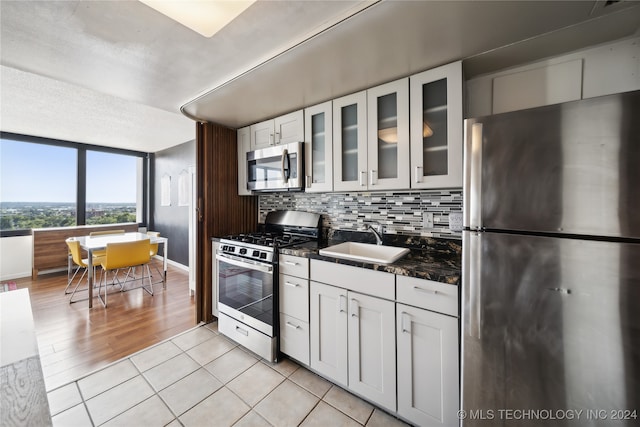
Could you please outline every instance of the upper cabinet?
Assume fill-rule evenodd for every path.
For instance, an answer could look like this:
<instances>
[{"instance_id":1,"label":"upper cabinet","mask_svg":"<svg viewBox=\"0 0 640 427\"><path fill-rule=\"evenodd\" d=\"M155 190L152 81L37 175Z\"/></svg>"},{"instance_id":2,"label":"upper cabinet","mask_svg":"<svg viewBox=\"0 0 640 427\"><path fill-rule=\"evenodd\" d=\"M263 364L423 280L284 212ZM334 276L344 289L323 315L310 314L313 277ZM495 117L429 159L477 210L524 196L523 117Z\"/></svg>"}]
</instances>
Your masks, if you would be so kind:
<instances>
[{"instance_id":1,"label":"upper cabinet","mask_svg":"<svg viewBox=\"0 0 640 427\"><path fill-rule=\"evenodd\" d=\"M334 100L333 105L334 117L334 190L339 191L351 191L397 189L409 188L409 94L408 79L406 78Z\"/></svg>"},{"instance_id":2,"label":"upper cabinet","mask_svg":"<svg viewBox=\"0 0 640 427\"><path fill-rule=\"evenodd\" d=\"M250 191L247 187L247 161L246 154L251 150L250 146L251 128L252 127L249 126L242 128L237 130L237 139L238 161L238 195L251 195Z\"/></svg>"},{"instance_id":3,"label":"upper cabinet","mask_svg":"<svg viewBox=\"0 0 640 427\"><path fill-rule=\"evenodd\" d=\"M333 137L334 145L334 191L355 191L367 189L367 137L366 90L333 100L333 127L334 133Z\"/></svg>"},{"instance_id":4,"label":"upper cabinet","mask_svg":"<svg viewBox=\"0 0 640 427\"><path fill-rule=\"evenodd\" d=\"M368 116L368 151L367 155L368 163L368 190L385 189L404 189L409 188L409 88L408 77L367 90Z\"/></svg>"},{"instance_id":5,"label":"upper cabinet","mask_svg":"<svg viewBox=\"0 0 640 427\"><path fill-rule=\"evenodd\" d=\"M445 188L462 186L463 111L462 92L462 65L460 61L410 76L410 115L411 147L411 188Z\"/></svg>"},{"instance_id":6,"label":"upper cabinet","mask_svg":"<svg viewBox=\"0 0 640 427\"><path fill-rule=\"evenodd\" d=\"M304 135L304 117L303 110L299 110L270 120L251 125L251 150L277 145L303 141Z\"/></svg>"},{"instance_id":7,"label":"upper cabinet","mask_svg":"<svg viewBox=\"0 0 640 427\"><path fill-rule=\"evenodd\" d=\"M305 157L305 192L329 192L333 190L333 137L332 102L329 101L312 107L306 108L304 113L305 121L304 125L305 133L304 143Z\"/></svg>"}]
</instances>

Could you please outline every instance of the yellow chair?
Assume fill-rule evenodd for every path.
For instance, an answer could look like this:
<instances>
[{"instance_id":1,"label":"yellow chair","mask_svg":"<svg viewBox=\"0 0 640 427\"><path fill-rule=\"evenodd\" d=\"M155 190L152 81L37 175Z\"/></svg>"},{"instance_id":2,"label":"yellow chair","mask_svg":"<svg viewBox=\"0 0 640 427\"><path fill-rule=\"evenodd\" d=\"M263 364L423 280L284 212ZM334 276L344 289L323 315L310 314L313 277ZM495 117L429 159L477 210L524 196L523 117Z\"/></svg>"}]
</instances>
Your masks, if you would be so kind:
<instances>
[{"instance_id":1,"label":"yellow chair","mask_svg":"<svg viewBox=\"0 0 640 427\"><path fill-rule=\"evenodd\" d=\"M106 247L106 256L101 260L102 274L98 291L98 297L106 308L107 304L107 281L109 272L114 272L112 284L118 283L123 291L129 277L129 271L122 283L117 278L117 270L132 267L143 266L142 284L142 288L151 295L153 295L153 286L149 269L150 253L150 243L149 239L130 242L109 243ZM105 288L104 300L100 294L103 282ZM149 289L145 288L144 283L145 276L149 282ZM147 275L144 274L144 267L146 267Z\"/></svg>"},{"instance_id":2,"label":"yellow chair","mask_svg":"<svg viewBox=\"0 0 640 427\"><path fill-rule=\"evenodd\" d=\"M84 259L82 258L80 245L79 241L74 238L69 238L65 240L68 247L70 255L68 273L68 283L65 289L65 294L69 293L68 290L81 268L83 272L76 285L70 295L70 303L76 302L73 298L88 270L88 258ZM103 257L94 255L93 260L94 272L96 267L102 263ZM73 266L75 270L72 275Z\"/></svg>"},{"instance_id":3,"label":"yellow chair","mask_svg":"<svg viewBox=\"0 0 640 427\"><path fill-rule=\"evenodd\" d=\"M154 243L150 245L150 257L152 258L156 256L158 252L158 243ZM160 232L152 231L147 231L147 235L151 237L160 237ZM152 264L158 273L162 278L163 274L163 273L157 265L157 263L152 263Z\"/></svg>"},{"instance_id":4,"label":"yellow chair","mask_svg":"<svg viewBox=\"0 0 640 427\"><path fill-rule=\"evenodd\" d=\"M121 234L125 234L125 230L123 229L116 229L118 230L114 230L94 231L89 233L89 236L94 237L92 236L114 235ZM106 252L104 251L106 250L97 250L95 251L94 252L94 256L104 256Z\"/></svg>"}]
</instances>

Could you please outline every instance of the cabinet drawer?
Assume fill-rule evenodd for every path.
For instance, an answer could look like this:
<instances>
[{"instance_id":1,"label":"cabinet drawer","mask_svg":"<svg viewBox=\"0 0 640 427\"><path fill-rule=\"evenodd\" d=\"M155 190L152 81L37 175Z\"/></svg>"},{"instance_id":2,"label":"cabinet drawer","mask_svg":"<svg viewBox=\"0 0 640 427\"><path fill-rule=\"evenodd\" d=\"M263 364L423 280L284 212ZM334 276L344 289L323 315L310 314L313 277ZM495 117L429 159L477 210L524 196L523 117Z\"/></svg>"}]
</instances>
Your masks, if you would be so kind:
<instances>
[{"instance_id":1,"label":"cabinet drawer","mask_svg":"<svg viewBox=\"0 0 640 427\"><path fill-rule=\"evenodd\" d=\"M456 286L428 280L420 279L404 276L397 276L397 301L413 306L454 316L459 317L458 294L458 287Z\"/></svg>"},{"instance_id":2,"label":"cabinet drawer","mask_svg":"<svg viewBox=\"0 0 640 427\"><path fill-rule=\"evenodd\" d=\"M363 268L316 260L311 260L310 269L311 280L325 283L369 295L391 300L395 300L395 274L371 270Z\"/></svg>"},{"instance_id":3,"label":"cabinet drawer","mask_svg":"<svg viewBox=\"0 0 640 427\"><path fill-rule=\"evenodd\" d=\"M308 279L304 279L280 273L279 278L279 312L309 322L309 288Z\"/></svg>"},{"instance_id":4,"label":"cabinet drawer","mask_svg":"<svg viewBox=\"0 0 640 427\"><path fill-rule=\"evenodd\" d=\"M285 354L303 363L308 366L310 354L309 351L309 323L300 320L282 313L280 313L280 351Z\"/></svg>"},{"instance_id":5,"label":"cabinet drawer","mask_svg":"<svg viewBox=\"0 0 640 427\"><path fill-rule=\"evenodd\" d=\"M279 272L283 274L304 278L309 278L309 259L307 258L288 255L281 254L279 257Z\"/></svg>"},{"instance_id":6,"label":"cabinet drawer","mask_svg":"<svg viewBox=\"0 0 640 427\"><path fill-rule=\"evenodd\" d=\"M272 362L271 358L276 354L277 338L268 336L228 316L221 312L218 318L218 328L219 332L235 341L256 354L265 359Z\"/></svg>"}]
</instances>

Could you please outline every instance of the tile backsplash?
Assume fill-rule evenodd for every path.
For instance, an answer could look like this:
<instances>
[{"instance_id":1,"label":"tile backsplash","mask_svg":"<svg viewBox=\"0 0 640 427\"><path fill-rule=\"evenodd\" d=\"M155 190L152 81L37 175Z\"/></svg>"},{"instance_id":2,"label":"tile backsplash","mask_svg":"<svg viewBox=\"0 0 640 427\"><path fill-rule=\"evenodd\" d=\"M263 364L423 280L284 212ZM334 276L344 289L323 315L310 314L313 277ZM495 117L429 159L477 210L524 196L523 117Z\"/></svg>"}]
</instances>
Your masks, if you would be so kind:
<instances>
[{"instance_id":1,"label":"tile backsplash","mask_svg":"<svg viewBox=\"0 0 640 427\"><path fill-rule=\"evenodd\" d=\"M449 230L449 213L462 213L462 189L452 189L449 190L399 191L349 193L266 193L259 196L259 221L263 224L267 213L273 210L296 210L319 213L323 215L323 225L324 229L363 231L370 222L383 224L387 233L457 239L461 239L461 232ZM423 228L423 213L433 213L433 228Z\"/></svg>"}]
</instances>

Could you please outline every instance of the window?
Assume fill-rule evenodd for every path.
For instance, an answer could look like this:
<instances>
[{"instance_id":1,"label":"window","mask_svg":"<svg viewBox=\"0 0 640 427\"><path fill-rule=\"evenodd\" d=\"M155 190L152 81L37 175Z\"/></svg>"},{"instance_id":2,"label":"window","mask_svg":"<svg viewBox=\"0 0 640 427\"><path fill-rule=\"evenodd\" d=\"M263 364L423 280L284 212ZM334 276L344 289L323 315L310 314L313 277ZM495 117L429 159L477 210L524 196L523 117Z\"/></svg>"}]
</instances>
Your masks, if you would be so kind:
<instances>
[{"instance_id":1,"label":"window","mask_svg":"<svg viewBox=\"0 0 640 427\"><path fill-rule=\"evenodd\" d=\"M128 155L91 151L87 151L86 160L86 224L107 224L131 222L140 222L142 209L141 203L142 199L141 189L142 169L143 164L142 159Z\"/></svg>"},{"instance_id":2,"label":"window","mask_svg":"<svg viewBox=\"0 0 640 427\"><path fill-rule=\"evenodd\" d=\"M0 138L0 223L2 231L49 227L71 226L76 225L77 150L71 148L22 142Z\"/></svg>"},{"instance_id":3,"label":"window","mask_svg":"<svg viewBox=\"0 0 640 427\"><path fill-rule=\"evenodd\" d=\"M3 236L30 234L30 228L42 228L80 225L111 224L129 222L146 223L145 211L147 200L147 154L138 152L11 134L2 132L0 140L0 232Z\"/></svg>"}]
</instances>

